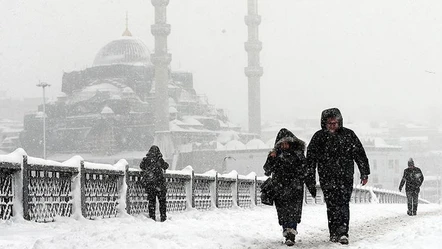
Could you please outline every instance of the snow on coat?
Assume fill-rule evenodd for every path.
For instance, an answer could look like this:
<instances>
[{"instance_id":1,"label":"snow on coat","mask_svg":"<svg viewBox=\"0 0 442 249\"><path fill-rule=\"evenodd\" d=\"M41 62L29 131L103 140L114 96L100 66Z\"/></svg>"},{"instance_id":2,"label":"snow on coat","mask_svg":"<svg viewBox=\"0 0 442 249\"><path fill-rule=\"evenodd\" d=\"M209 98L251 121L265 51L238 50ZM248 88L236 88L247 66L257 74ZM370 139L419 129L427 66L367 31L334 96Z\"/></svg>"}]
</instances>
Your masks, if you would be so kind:
<instances>
[{"instance_id":1,"label":"snow on coat","mask_svg":"<svg viewBox=\"0 0 442 249\"><path fill-rule=\"evenodd\" d=\"M404 170L404 173L402 179L400 183L399 189L403 189L402 188L404 184L406 185L405 190L407 192L413 191L420 190L420 186L421 186L424 180L424 177L422 171L417 167L409 167Z\"/></svg>"},{"instance_id":2,"label":"snow on coat","mask_svg":"<svg viewBox=\"0 0 442 249\"><path fill-rule=\"evenodd\" d=\"M303 195L304 191L303 187L305 171L305 158L304 153L305 147L305 143L288 130L284 128L279 131L276 139L274 148L272 152L276 152L276 156L272 157L270 153L263 167L266 175L268 176L272 175L272 185L274 186L275 198L275 204L277 211L279 224L282 225L292 223L300 223L301 221ZM289 145L289 149L285 150L281 150L281 144L286 141Z\"/></svg>"},{"instance_id":3,"label":"snow on coat","mask_svg":"<svg viewBox=\"0 0 442 249\"><path fill-rule=\"evenodd\" d=\"M308 173L306 181L314 181L316 168L317 166L321 187L326 187L329 185L352 185L354 172L354 163L355 161L360 172L361 178L366 178L370 173L369 162L361 142L354 132L350 129L343 127L343 119L340 111L336 108L332 108L323 111L321 117L321 129L314 134L307 148L307 157ZM331 117L336 117L339 123L339 128L335 134L328 132L326 128L327 119Z\"/></svg>"},{"instance_id":4,"label":"snow on coat","mask_svg":"<svg viewBox=\"0 0 442 249\"><path fill-rule=\"evenodd\" d=\"M166 183L164 175L164 171L169 167L169 164L163 160L159 147L153 145L140 164L140 169L142 169L142 177L141 181L143 185L147 188L151 187L164 188L166 187Z\"/></svg>"}]
</instances>

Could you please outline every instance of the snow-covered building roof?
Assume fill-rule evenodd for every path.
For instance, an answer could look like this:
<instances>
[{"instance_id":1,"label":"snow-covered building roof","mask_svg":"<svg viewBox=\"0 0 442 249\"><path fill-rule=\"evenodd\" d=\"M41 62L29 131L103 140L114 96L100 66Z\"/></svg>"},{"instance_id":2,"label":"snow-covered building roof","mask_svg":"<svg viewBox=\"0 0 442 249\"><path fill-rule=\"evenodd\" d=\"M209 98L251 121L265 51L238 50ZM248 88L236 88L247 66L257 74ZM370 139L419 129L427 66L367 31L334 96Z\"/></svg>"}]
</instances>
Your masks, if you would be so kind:
<instances>
[{"instance_id":1,"label":"snow-covered building roof","mask_svg":"<svg viewBox=\"0 0 442 249\"><path fill-rule=\"evenodd\" d=\"M262 140L258 139L254 139L250 140L250 141L246 143L246 148L249 149L260 149L269 148L269 146L265 144Z\"/></svg>"},{"instance_id":2,"label":"snow-covered building roof","mask_svg":"<svg viewBox=\"0 0 442 249\"><path fill-rule=\"evenodd\" d=\"M177 105L174 99L169 97L169 106L176 107Z\"/></svg>"},{"instance_id":3,"label":"snow-covered building roof","mask_svg":"<svg viewBox=\"0 0 442 249\"><path fill-rule=\"evenodd\" d=\"M225 146L220 143L216 141L213 141L208 144L212 145L215 144L215 149L218 150L224 150L225 148Z\"/></svg>"},{"instance_id":4,"label":"snow-covered building roof","mask_svg":"<svg viewBox=\"0 0 442 249\"><path fill-rule=\"evenodd\" d=\"M401 146L397 145L393 145L387 144L387 143L383 138L377 137L361 137L360 139L363 145L366 146L371 146L377 148L395 148L399 149L402 148Z\"/></svg>"},{"instance_id":5,"label":"snow-covered building roof","mask_svg":"<svg viewBox=\"0 0 442 249\"><path fill-rule=\"evenodd\" d=\"M187 91L183 89L182 88L181 93L179 97L178 102L193 103L197 103L197 101L193 96L192 94Z\"/></svg>"},{"instance_id":6,"label":"snow-covered building roof","mask_svg":"<svg viewBox=\"0 0 442 249\"><path fill-rule=\"evenodd\" d=\"M360 122L358 123L349 123L346 125L344 124L346 127L351 129L357 134L361 136L363 135L370 136L374 136L378 135L387 134L389 131L388 127L380 127L382 126L377 127L373 127L370 123L364 122Z\"/></svg>"},{"instance_id":7,"label":"snow-covered building roof","mask_svg":"<svg viewBox=\"0 0 442 249\"><path fill-rule=\"evenodd\" d=\"M233 131L224 131L220 132L217 138L217 141L223 144L225 144L232 140L238 140L239 138L239 136L237 132Z\"/></svg>"},{"instance_id":8,"label":"snow-covered building roof","mask_svg":"<svg viewBox=\"0 0 442 249\"><path fill-rule=\"evenodd\" d=\"M191 116L184 116L182 119L182 125L193 126L201 126L201 127L203 126L201 122L198 121L198 120Z\"/></svg>"},{"instance_id":9,"label":"snow-covered building roof","mask_svg":"<svg viewBox=\"0 0 442 249\"><path fill-rule=\"evenodd\" d=\"M136 65L148 66L152 64L150 60L150 51L141 39L134 37L128 36L124 36L110 42L102 48L99 51L95 57L93 64L94 68L96 66L111 65L115 64Z\"/></svg>"},{"instance_id":10,"label":"snow-covered building roof","mask_svg":"<svg viewBox=\"0 0 442 249\"><path fill-rule=\"evenodd\" d=\"M102 109L101 114L114 114L114 112L110 107L106 106Z\"/></svg>"},{"instance_id":11,"label":"snow-covered building roof","mask_svg":"<svg viewBox=\"0 0 442 249\"><path fill-rule=\"evenodd\" d=\"M172 123L176 125L185 125L187 124L182 121L178 119L175 119L169 122Z\"/></svg>"},{"instance_id":12,"label":"snow-covered building roof","mask_svg":"<svg viewBox=\"0 0 442 249\"><path fill-rule=\"evenodd\" d=\"M123 93L129 94L133 94L134 93L133 89L129 87L125 87L123 90Z\"/></svg>"},{"instance_id":13,"label":"snow-covered building roof","mask_svg":"<svg viewBox=\"0 0 442 249\"><path fill-rule=\"evenodd\" d=\"M237 140L231 140L233 141L229 141L225 146L225 149L230 150L238 150L247 149L245 145L241 142Z\"/></svg>"},{"instance_id":14,"label":"snow-covered building roof","mask_svg":"<svg viewBox=\"0 0 442 249\"><path fill-rule=\"evenodd\" d=\"M169 113L176 114L174 113L178 113L177 109L175 107L171 106L169 108Z\"/></svg>"},{"instance_id":15,"label":"snow-covered building roof","mask_svg":"<svg viewBox=\"0 0 442 249\"><path fill-rule=\"evenodd\" d=\"M401 137L399 140L402 142L419 141L423 142L427 142L429 140L428 136L417 136L415 137Z\"/></svg>"}]
</instances>

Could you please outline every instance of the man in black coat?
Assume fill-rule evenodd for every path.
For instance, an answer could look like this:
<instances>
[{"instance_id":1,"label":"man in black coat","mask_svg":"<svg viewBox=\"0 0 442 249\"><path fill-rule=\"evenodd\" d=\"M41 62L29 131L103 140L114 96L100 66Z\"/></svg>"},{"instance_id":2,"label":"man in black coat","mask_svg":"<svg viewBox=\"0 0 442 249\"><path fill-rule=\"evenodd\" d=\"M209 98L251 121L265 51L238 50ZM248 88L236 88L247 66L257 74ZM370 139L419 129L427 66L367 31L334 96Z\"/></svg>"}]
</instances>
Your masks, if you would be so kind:
<instances>
[{"instance_id":1,"label":"man in black coat","mask_svg":"<svg viewBox=\"0 0 442 249\"><path fill-rule=\"evenodd\" d=\"M161 222L165 221L167 217L166 216L167 205L166 200L167 189L166 182L165 178L163 174L165 170L169 167L169 163L165 162L160 151L159 147L152 145L145 157L140 164L140 168L142 171L142 177L141 182L145 189L148 195L148 203L149 217L156 221L155 213L156 205L156 199L158 196L159 204L160 216Z\"/></svg>"},{"instance_id":2,"label":"man in black coat","mask_svg":"<svg viewBox=\"0 0 442 249\"><path fill-rule=\"evenodd\" d=\"M400 192L406 182L406 188L405 188L407 199L408 209L407 214L411 216L416 214L418 203L418 196L420 191L420 187L424 181L424 177L421 170L417 167L415 167L414 162L411 157L408 162L408 167L404 171L403 177L400 183L399 188Z\"/></svg>"},{"instance_id":3,"label":"man in black coat","mask_svg":"<svg viewBox=\"0 0 442 249\"><path fill-rule=\"evenodd\" d=\"M364 149L360 141L354 132L347 128L343 127L343 119L340 111L336 108L332 108L323 111L321 117L321 129L314 134L307 148L307 161L308 169L306 181L312 183L315 178L316 167L319 175L320 186L323 191L327 208L328 224L330 236L330 241L348 245L349 217L350 219L349 204L353 188L354 162L356 162L360 172L362 185L366 184L370 173L369 162Z\"/></svg>"}]
</instances>

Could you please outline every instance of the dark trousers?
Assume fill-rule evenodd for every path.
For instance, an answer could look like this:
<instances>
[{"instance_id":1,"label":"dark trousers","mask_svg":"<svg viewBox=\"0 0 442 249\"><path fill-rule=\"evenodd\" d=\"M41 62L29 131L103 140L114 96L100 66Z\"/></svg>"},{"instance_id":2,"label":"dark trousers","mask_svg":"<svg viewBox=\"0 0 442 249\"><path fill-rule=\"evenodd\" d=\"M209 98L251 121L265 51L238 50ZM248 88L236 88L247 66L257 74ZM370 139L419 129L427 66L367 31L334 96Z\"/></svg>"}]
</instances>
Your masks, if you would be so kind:
<instances>
[{"instance_id":1,"label":"dark trousers","mask_svg":"<svg viewBox=\"0 0 442 249\"><path fill-rule=\"evenodd\" d=\"M349 204L353 187L350 185L344 184L339 185L335 185L323 188L323 191L327 209L327 213L329 232L331 237L334 236L340 237L341 236L348 236L349 226L350 213Z\"/></svg>"},{"instance_id":2,"label":"dark trousers","mask_svg":"<svg viewBox=\"0 0 442 249\"><path fill-rule=\"evenodd\" d=\"M410 215L416 215L418 203L418 198L419 190L409 190L411 191L406 191L407 200L408 212L406 212Z\"/></svg>"},{"instance_id":3,"label":"dark trousers","mask_svg":"<svg viewBox=\"0 0 442 249\"><path fill-rule=\"evenodd\" d=\"M161 220L165 220L166 216L167 205L166 198L167 189L165 187L163 188L149 188L147 189L148 197L148 203L149 217L153 219L155 219L156 205L156 199L158 196L159 204L159 208Z\"/></svg>"}]
</instances>

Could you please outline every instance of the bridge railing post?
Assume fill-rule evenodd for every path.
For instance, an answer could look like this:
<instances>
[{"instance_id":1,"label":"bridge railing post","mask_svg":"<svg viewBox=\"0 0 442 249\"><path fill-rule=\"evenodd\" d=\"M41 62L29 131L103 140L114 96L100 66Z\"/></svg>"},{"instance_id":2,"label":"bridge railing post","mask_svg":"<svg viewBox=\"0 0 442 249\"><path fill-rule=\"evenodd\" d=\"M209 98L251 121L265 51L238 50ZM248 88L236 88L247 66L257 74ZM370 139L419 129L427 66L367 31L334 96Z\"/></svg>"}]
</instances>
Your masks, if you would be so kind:
<instances>
[{"instance_id":1,"label":"bridge railing post","mask_svg":"<svg viewBox=\"0 0 442 249\"><path fill-rule=\"evenodd\" d=\"M30 220L29 209L29 168L28 159L27 155L23 155L23 166L22 170L23 184L22 198L23 214L23 218L26 220Z\"/></svg>"},{"instance_id":2,"label":"bridge railing post","mask_svg":"<svg viewBox=\"0 0 442 249\"><path fill-rule=\"evenodd\" d=\"M252 202L254 206L257 206L258 205L257 200L257 177L255 174L254 178L253 187L253 192L252 190L253 197Z\"/></svg>"},{"instance_id":3,"label":"bridge railing post","mask_svg":"<svg viewBox=\"0 0 442 249\"><path fill-rule=\"evenodd\" d=\"M86 198L85 200L86 192L86 175L84 163L84 160L81 160L80 165L80 173L79 171L80 177L80 198L81 210L81 214L83 217L87 217L86 206Z\"/></svg>"},{"instance_id":4,"label":"bridge railing post","mask_svg":"<svg viewBox=\"0 0 442 249\"><path fill-rule=\"evenodd\" d=\"M236 174L236 178L234 183L232 187L232 196L233 206L239 206L238 203L239 198L238 194L239 196L239 191L238 174Z\"/></svg>"},{"instance_id":5,"label":"bridge railing post","mask_svg":"<svg viewBox=\"0 0 442 249\"><path fill-rule=\"evenodd\" d=\"M194 171L193 169L191 170L190 179L186 185L186 194L187 204L189 208L190 209L195 208L195 202L194 204L195 199L194 188L194 182L195 180Z\"/></svg>"},{"instance_id":6,"label":"bridge railing post","mask_svg":"<svg viewBox=\"0 0 442 249\"><path fill-rule=\"evenodd\" d=\"M218 172L215 172L215 174L213 178L213 181L209 181L209 188L211 203L210 207L212 208L215 207L217 208L218 207L217 202L217 188L218 182L217 184L218 178Z\"/></svg>"},{"instance_id":7,"label":"bridge railing post","mask_svg":"<svg viewBox=\"0 0 442 249\"><path fill-rule=\"evenodd\" d=\"M126 207L125 207L127 214L130 214L131 212L130 192L129 183L129 165L126 165L125 170L124 181L126 185Z\"/></svg>"}]
</instances>

